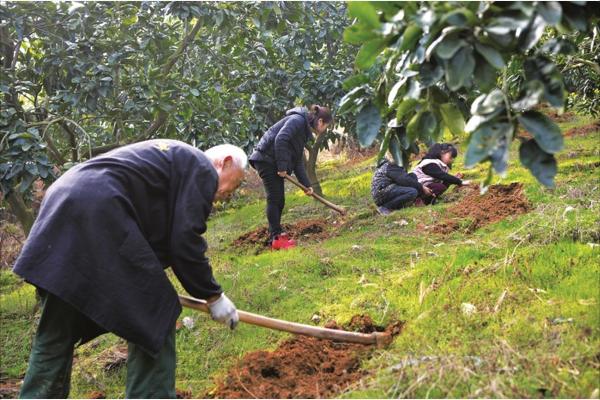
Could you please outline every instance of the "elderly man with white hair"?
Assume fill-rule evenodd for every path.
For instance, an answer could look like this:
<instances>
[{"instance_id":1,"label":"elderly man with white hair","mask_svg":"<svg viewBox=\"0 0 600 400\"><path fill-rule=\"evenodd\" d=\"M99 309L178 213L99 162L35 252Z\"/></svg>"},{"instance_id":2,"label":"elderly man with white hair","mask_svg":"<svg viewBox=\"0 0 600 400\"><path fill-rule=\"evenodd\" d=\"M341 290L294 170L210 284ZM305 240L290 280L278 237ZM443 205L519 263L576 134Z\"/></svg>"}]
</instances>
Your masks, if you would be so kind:
<instances>
[{"instance_id":1,"label":"elderly man with white hair","mask_svg":"<svg viewBox=\"0 0 600 400\"><path fill-rule=\"evenodd\" d=\"M164 270L170 266L186 291L195 297L207 300L213 319L233 329L238 321L237 310L216 281L205 253L207 245L202 236L214 200L226 200L242 182L248 159L243 150L231 145L220 145L203 152L182 142L171 140L151 140L122 147L73 167L50 186L40 208L40 212L14 268L15 272L37 288L42 298L42 312L21 394L25 398L67 398L69 391L74 347L106 332L111 332L129 341L126 389L127 398L175 398L175 323L182 310L177 295Z\"/></svg>"}]
</instances>

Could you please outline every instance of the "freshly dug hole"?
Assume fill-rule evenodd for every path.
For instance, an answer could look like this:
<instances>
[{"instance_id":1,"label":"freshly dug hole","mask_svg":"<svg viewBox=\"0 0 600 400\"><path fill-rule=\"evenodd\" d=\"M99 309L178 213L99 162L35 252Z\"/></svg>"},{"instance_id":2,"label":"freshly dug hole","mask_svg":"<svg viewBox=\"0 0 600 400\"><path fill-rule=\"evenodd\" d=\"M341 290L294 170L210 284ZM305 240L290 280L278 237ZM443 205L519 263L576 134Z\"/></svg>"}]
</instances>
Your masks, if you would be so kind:
<instances>
[{"instance_id":1,"label":"freshly dug hole","mask_svg":"<svg viewBox=\"0 0 600 400\"><path fill-rule=\"evenodd\" d=\"M522 214L527 212L531 209L531 205L523 193L523 185L519 183L512 183L508 185L492 185L486 194L480 195L478 186L466 186L458 188L447 196L445 196L445 200L457 201L448 211L453 217L441 221L432 228L436 233L448 233L460 229L462 221L467 220L466 231L471 232L485 225L499 221L511 216Z\"/></svg>"},{"instance_id":2,"label":"freshly dug hole","mask_svg":"<svg viewBox=\"0 0 600 400\"><path fill-rule=\"evenodd\" d=\"M296 336L280 344L276 350L271 352L259 351L246 355L237 366L230 370L226 378L217 384L217 389L209 395L215 398L325 398L334 397L368 373L360 369L360 362L370 356L374 346L337 342L302 336ZM390 325L386 328L374 325L372 319L367 316L355 316L347 326L347 330L369 333L379 331L384 331L394 336L400 333L403 324L399 322ZM334 329L342 329L334 322L329 322L326 327Z\"/></svg>"},{"instance_id":3,"label":"freshly dug hole","mask_svg":"<svg viewBox=\"0 0 600 400\"><path fill-rule=\"evenodd\" d=\"M293 224L282 224L284 231L288 233L289 237L298 241L310 240L311 241L320 241L328 238L332 235L328 230L329 222L323 219L311 219L313 220L300 221ZM268 243L269 235L267 226L263 226L252 231L245 233L237 238L232 245L236 247L253 247L255 246L268 247Z\"/></svg>"}]
</instances>

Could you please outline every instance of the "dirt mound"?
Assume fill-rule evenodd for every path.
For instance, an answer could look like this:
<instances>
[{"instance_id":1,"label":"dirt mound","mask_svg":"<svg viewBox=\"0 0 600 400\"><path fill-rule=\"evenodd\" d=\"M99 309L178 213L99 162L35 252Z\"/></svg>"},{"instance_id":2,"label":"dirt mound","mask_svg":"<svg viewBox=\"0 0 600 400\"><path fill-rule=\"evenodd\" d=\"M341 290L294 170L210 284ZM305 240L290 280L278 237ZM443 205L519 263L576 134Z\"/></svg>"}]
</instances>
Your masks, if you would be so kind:
<instances>
[{"instance_id":1,"label":"dirt mound","mask_svg":"<svg viewBox=\"0 0 600 400\"><path fill-rule=\"evenodd\" d=\"M360 362L371 354L373 347L364 345L344 343L301 336L297 336L284 342L273 352L259 351L248 354L237 366L232 369L224 380L218 383L217 388L210 396L217 398L325 398L334 397L368 373L360 369ZM354 316L346 329L367 333L378 331L386 331L395 335L400 333L403 323L397 322L386 328L376 326L369 316ZM336 329L340 327L332 321L325 326Z\"/></svg>"},{"instance_id":2,"label":"dirt mound","mask_svg":"<svg viewBox=\"0 0 600 400\"><path fill-rule=\"evenodd\" d=\"M565 112L561 114L560 114L555 111L551 110L549 111L545 111L545 114L555 122L559 123L572 121L571 120L575 117L575 114L571 112Z\"/></svg>"},{"instance_id":3,"label":"dirt mound","mask_svg":"<svg viewBox=\"0 0 600 400\"><path fill-rule=\"evenodd\" d=\"M484 195L480 195L478 186L468 186L459 188L455 196L459 199L448 211L452 217L441 221L432 229L436 232L445 234L460 229L463 225L467 232L471 232L485 225L502 220L510 216L522 214L527 212L531 209L531 205L523 193L523 185L518 183L512 183L508 185L492 185Z\"/></svg>"},{"instance_id":4,"label":"dirt mound","mask_svg":"<svg viewBox=\"0 0 600 400\"><path fill-rule=\"evenodd\" d=\"M568 137L579 136L584 136L596 132L600 132L600 120L596 120L590 124L579 127L575 127L570 129L566 132L565 132L564 136Z\"/></svg>"},{"instance_id":5,"label":"dirt mound","mask_svg":"<svg viewBox=\"0 0 600 400\"><path fill-rule=\"evenodd\" d=\"M318 219L314 219L299 222L294 224L283 224L282 226L285 232L287 232L290 238L301 241L305 239L316 241L322 240L332 236L328 229L328 223L326 220ZM269 235L267 226L263 226L240 236L233 242L233 246L238 247L246 247L259 245L267 248Z\"/></svg>"}]
</instances>

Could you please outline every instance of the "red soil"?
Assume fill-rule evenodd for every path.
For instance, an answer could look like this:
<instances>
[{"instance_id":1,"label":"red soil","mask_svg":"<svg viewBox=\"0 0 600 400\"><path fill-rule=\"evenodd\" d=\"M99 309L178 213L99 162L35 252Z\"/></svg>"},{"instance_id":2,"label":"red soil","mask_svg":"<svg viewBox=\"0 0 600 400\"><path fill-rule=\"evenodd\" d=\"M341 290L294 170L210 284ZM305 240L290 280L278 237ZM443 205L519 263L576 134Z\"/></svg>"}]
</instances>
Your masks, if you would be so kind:
<instances>
[{"instance_id":1,"label":"red soil","mask_svg":"<svg viewBox=\"0 0 600 400\"><path fill-rule=\"evenodd\" d=\"M19 394L21 383L21 379L0 378L0 399L6 399L17 398Z\"/></svg>"},{"instance_id":2,"label":"red soil","mask_svg":"<svg viewBox=\"0 0 600 400\"><path fill-rule=\"evenodd\" d=\"M450 200L458 197L457 202L447 211L453 217L443 220L435 226L433 230L438 233L448 233L459 229L461 220L467 219L469 222L466 231L471 232L485 225L499 221L511 216L522 214L527 212L531 209L531 205L523 193L523 185L518 183L512 183L509 185L492 185L486 194L482 195L479 194L479 187L475 186L471 186L459 187L455 192L451 194Z\"/></svg>"},{"instance_id":3,"label":"red soil","mask_svg":"<svg viewBox=\"0 0 600 400\"><path fill-rule=\"evenodd\" d=\"M597 120L587 125L579 127L575 127L565 132L564 136L568 137L579 136L583 136L596 132L600 132L600 120Z\"/></svg>"},{"instance_id":4,"label":"red soil","mask_svg":"<svg viewBox=\"0 0 600 400\"><path fill-rule=\"evenodd\" d=\"M551 119L555 122L559 123L571 121L574 118L575 114L571 112L563 112L565 113L559 115L556 111L548 110L547 110L543 112Z\"/></svg>"},{"instance_id":5,"label":"red soil","mask_svg":"<svg viewBox=\"0 0 600 400\"><path fill-rule=\"evenodd\" d=\"M329 238L331 234L328 229L329 224L326 220L316 219L311 220L301 221L294 224L283 224L282 226L284 230L291 238L302 241L302 240L306 239L314 241L319 241ZM243 247L260 245L267 248L269 235L267 226L263 226L252 231L246 233L237 238L232 244L236 247Z\"/></svg>"},{"instance_id":6,"label":"red soil","mask_svg":"<svg viewBox=\"0 0 600 400\"><path fill-rule=\"evenodd\" d=\"M373 346L336 342L303 336L297 336L280 344L276 350L271 352L259 351L248 354L238 365L230 370L226 378L217 384L217 388L210 396L217 398L326 398L335 397L361 378L367 375L367 372L360 369L360 362L372 354ZM393 335L399 334L402 328L402 323L398 322L386 328L375 326L369 316L355 316L348 325L347 329L367 333L384 330ZM340 329L332 320L325 327Z\"/></svg>"}]
</instances>

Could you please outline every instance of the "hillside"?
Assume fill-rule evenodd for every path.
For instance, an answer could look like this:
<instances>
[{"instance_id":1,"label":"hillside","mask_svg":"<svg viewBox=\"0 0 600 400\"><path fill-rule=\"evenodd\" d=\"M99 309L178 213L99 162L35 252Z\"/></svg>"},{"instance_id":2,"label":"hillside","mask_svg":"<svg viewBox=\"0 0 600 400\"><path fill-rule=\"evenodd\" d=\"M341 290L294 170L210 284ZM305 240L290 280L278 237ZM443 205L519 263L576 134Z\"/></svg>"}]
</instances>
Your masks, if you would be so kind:
<instances>
[{"instance_id":1,"label":"hillside","mask_svg":"<svg viewBox=\"0 0 600 400\"><path fill-rule=\"evenodd\" d=\"M232 333L200 313L186 309L181 317L189 317L177 332L177 387L183 397L231 396L258 397L287 393L299 397L598 397L600 377L600 174L600 121L572 114L567 118L556 117L567 138L565 148L558 156L559 168L555 189L544 189L518 162L517 142L513 144L509 172L483 197L469 189L451 190L444 201L432 207L408 208L384 217L377 214L368 194L374 158L351 159L341 156L321 163L317 169L327 198L347 208L348 215L341 218L289 185L283 222L300 233L298 248L283 252L271 252L247 233L265 226L263 189L251 178L232 203L217 209L210 222L207 237L215 275L239 309L301 323L323 325L332 320L351 329L372 324L383 327L396 323L399 333L389 348L361 349L304 341L282 344L291 335L242 324ZM19 281L8 269L0 270L0 396L13 396L24 373L38 314L33 287ZM76 350L71 397L124 397L126 343L112 335L105 335ZM486 171L481 167L465 171L467 179L483 180ZM283 358L253 351L274 351L280 344ZM291 345L298 345L303 351L292 353ZM461 171L462 153L454 170ZM247 366L264 362L256 371ZM363 316L359 325L355 316Z\"/></svg>"}]
</instances>

